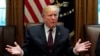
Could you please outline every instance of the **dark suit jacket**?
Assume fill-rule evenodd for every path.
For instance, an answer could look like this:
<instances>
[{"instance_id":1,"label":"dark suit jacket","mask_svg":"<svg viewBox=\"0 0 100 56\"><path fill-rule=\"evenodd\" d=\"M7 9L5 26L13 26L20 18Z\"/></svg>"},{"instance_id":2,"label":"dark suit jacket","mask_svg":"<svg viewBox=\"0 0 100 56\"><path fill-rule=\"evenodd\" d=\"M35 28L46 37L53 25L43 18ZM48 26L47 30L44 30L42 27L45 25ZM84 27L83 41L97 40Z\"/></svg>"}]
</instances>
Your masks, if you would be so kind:
<instances>
[{"instance_id":1,"label":"dark suit jacket","mask_svg":"<svg viewBox=\"0 0 100 56\"><path fill-rule=\"evenodd\" d=\"M26 36L23 48L24 52L24 56L50 56L49 53L48 49L48 45L46 39L44 27L44 25L39 25L41 26L34 26L28 29L26 33ZM51 56L63 56L67 54L67 56L73 56L76 54L73 53L73 49L70 44L69 33L69 31L63 27L59 26L57 26L56 32L55 43L54 41L53 51Z\"/></svg>"}]
</instances>

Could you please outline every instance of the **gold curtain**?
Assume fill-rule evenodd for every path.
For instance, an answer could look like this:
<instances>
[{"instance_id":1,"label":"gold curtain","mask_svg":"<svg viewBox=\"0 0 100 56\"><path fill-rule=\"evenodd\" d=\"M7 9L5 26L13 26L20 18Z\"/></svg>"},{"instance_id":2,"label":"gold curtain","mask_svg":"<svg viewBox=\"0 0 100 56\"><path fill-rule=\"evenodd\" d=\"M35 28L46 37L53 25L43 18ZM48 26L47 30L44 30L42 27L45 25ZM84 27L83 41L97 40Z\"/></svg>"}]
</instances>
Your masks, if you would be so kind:
<instances>
[{"instance_id":1,"label":"gold curtain","mask_svg":"<svg viewBox=\"0 0 100 56\"><path fill-rule=\"evenodd\" d=\"M98 4L97 0L76 0L75 5L75 11L76 15L75 13L76 19L75 30L75 34L76 40L79 38L83 38L83 32L82 34L83 30L83 26L87 24L97 24L98 20L97 22L98 19L97 16L98 18L97 14L98 16L97 9L97 4Z\"/></svg>"},{"instance_id":2,"label":"gold curtain","mask_svg":"<svg viewBox=\"0 0 100 56\"><path fill-rule=\"evenodd\" d=\"M75 42L80 38L84 41L84 25L95 24L99 23L98 22L98 9L97 11L98 7L97 9L98 3L97 1L99 0L75 0L75 17L76 15L75 19L76 17L75 31L75 39L76 37ZM83 52L81 56L86 56ZM88 56L88 55L87 54L87 56Z\"/></svg>"},{"instance_id":3,"label":"gold curtain","mask_svg":"<svg viewBox=\"0 0 100 56\"><path fill-rule=\"evenodd\" d=\"M15 25L16 27L16 41L21 45L23 42L24 29L23 22L23 0L6 0L7 2L6 1L7 7L7 11L6 9L7 14L6 17L7 21L7 25Z\"/></svg>"}]
</instances>

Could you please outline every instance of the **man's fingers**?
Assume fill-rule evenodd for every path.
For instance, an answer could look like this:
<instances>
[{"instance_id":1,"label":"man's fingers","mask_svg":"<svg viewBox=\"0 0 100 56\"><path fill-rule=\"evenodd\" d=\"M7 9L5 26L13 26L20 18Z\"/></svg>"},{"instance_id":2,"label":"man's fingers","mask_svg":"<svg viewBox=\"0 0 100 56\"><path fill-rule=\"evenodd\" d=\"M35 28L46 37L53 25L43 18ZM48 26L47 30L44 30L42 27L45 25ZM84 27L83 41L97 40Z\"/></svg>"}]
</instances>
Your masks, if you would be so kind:
<instances>
[{"instance_id":1,"label":"man's fingers","mask_svg":"<svg viewBox=\"0 0 100 56\"><path fill-rule=\"evenodd\" d=\"M12 51L12 49L6 48L5 48L9 53L14 54Z\"/></svg>"},{"instance_id":2,"label":"man's fingers","mask_svg":"<svg viewBox=\"0 0 100 56\"><path fill-rule=\"evenodd\" d=\"M80 43L81 41L81 39L79 39L77 43Z\"/></svg>"},{"instance_id":3,"label":"man's fingers","mask_svg":"<svg viewBox=\"0 0 100 56\"><path fill-rule=\"evenodd\" d=\"M88 41L84 42L83 41L83 45L87 46L91 46L91 43Z\"/></svg>"},{"instance_id":4,"label":"man's fingers","mask_svg":"<svg viewBox=\"0 0 100 56\"><path fill-rule=\"evenodd\" d=\"M85 41L87 42L83 42L86 44L91 44L90 41Z\"/></svg>"},{"instance_id":5,"label":"man's fingers","mask_svg":"<svg viewBox=\"0 0 100 56\"><path fill-rule=\"evenodd\" d=\"M14 42L15 47L16 46L20 46L16 43L18 42Z\"/></svg>"},{"instance_id":6,"label":"man's fingers","mask_svg":"<svg viewBox=\"0 0 100 56\"><path fill-rule=\"evenodd\" d=\"M11 48L5 48L5 51L6 49L9 53L13 53L12 52Z\"/></svg>"},{"instance_id":7,"label":"man's fingers","mask_svg":"<svg viewBox=\"0 0 100 56\"><path fill-rule=\"evenodd\" d=\"M90 46L91 45L90 41L89 43L85 43L86 46Z\"/></svg>"},{"instance_id":8,"label":"man's fingers","mask_svg":"<svg viewBox=\"0 0 100 56\"><path fill-rule=\"evenodd\" d=\"M8 48L12 48L12 46L8 45L5 46Z\"/></svg>"},{"instance_id":9,"label":"man's fingers","mask_svg":"<svg viewBox=\"0 0 100 56\"><path fill-rule=\"evenodd\" d=\"M6 48L5 49L10 52L11 50L12 49Z\"/></svg>"},{"instance_id":10,"label":"man's fingers","mask_svg":"<svg viewBox=\"0 0 100 56\"><path fill-rule=\"evenodd\" d=\"M83 51L88 51L90 49L86 49Z\"/></svg>"}]
</instances>

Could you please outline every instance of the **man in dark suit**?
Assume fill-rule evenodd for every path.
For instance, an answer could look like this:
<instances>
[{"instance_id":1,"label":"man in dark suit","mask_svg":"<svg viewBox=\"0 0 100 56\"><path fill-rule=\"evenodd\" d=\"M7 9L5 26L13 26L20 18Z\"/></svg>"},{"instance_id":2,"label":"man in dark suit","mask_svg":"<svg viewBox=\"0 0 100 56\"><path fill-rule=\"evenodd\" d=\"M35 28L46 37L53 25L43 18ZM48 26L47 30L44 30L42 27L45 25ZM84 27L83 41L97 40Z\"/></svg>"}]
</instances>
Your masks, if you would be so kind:
<instances>
[{"instance_id":1,"label":"man in dark suit","mask_svg":"<svg viewBox=\"0 0 100 56\"><path fill-rule=\"evenodd\" d=\"M5 48L9 53L13 54L11 55L16 55L23 56L21 55L28 56L66 56L64 55L71 56L78 55L80 51L81 52L84 51L88 51L88 48L90 48L91 43L88 41L81 43L80 44L81 40L80 38L79 40L76 44L75 47L71 47L70 42L69 32L68 29L65 28L61 26L57 26L59 12L59 8L57 6L53 5L49 5L43 9L43 13L42 16L43 16L44 24L38 26L34 26L29 28L26 33L26 36L24 44L22 50L20 47L16 42L14 42L15 46L6 45L8 46ZM49 29L53 29L51 30L50 31L51 32L50 36L53 35L51 36L53 37L48 37L49 34Z\"/></svg>"}]
</instances>

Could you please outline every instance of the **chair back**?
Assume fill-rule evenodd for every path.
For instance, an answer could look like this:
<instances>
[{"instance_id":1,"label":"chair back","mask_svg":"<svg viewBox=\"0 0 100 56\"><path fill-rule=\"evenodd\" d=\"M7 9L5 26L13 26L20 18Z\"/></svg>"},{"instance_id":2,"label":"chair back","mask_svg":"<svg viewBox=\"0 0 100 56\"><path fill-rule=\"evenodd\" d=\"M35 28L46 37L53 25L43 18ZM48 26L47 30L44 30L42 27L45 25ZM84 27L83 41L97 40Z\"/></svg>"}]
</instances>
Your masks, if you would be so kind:
<instances>
[{"instance_id":1,"label":"chair back","mask_svg":"<svg viewBox=\"0 0 100 56\"><path fill-rule=\"evenodd\" d=\"M9 45L13 45L13 41L14 43L16 36L16 32L15 34L16 31L15 26L0 26L0 56L8 56L10 55L6 52L5 48L7 44Z\"/></svg>"},{"instance_id":2,"label":"chair back","mask_svg":"<svg viewBox=\"0 0 100 56\"><path fill-rule=\"evenodd\" d=\"M25 30L29 28L30 27L43 24L44 23L28 23L27 25L26 23ZM64 23L62 22L58 22L57 25L64 26Z\"/></svg>"},{"instance_id":3,"label":"chair back","mask_svg":"<svg viewBox=\"0 0 100 56\"><path fill-rule=\"evenodd\" d=\"M100 25L85 25L85 33L84 37L85 35L84 39L87 40L89 40L92 44L90 49L88 53L89 55L90 56L95 56L95 51L97 40L99 36L100 30Z\"/></svg>"}]
</instances>

